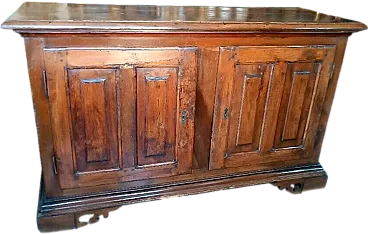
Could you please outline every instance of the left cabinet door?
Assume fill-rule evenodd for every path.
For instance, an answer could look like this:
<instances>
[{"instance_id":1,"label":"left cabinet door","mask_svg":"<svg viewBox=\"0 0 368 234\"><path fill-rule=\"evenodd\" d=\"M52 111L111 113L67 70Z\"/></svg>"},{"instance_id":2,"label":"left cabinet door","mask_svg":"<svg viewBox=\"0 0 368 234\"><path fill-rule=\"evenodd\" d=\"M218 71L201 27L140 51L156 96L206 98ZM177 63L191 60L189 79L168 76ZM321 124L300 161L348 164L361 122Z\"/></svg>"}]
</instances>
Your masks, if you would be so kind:
<instances>
[{"instance_id":1,"label":"left cabinet door","mask_svg":"<svg viewBox=\"0 0 368 234\"><path fill-rule=\"evenodd\" d=\"M119 168L118 157L118 140L117 127L118 129L117 115L118 109L117 100L119 72L117 69L99 69L78 68L74 69L67 69L66 73L67 79L67 104L69 104L70 132L72 138L73 150L75 155L76 167L76 172L89 172ZM59 94L56 89L55 95Z\"/></svg>"},{"instance_id":2,"label":"left cabinet door","mask_svg":"<svg viewBox=\"0 0 368 234\"><path fill-rule=\"evenodd\" d=\"M194 114L196 71L196 48L167 48L163 49L95 49L45 49L46 84L50 106L56 169L61 189L64 189L162 177L191 172L194 128Z\"/></svg>"}]
</instances>

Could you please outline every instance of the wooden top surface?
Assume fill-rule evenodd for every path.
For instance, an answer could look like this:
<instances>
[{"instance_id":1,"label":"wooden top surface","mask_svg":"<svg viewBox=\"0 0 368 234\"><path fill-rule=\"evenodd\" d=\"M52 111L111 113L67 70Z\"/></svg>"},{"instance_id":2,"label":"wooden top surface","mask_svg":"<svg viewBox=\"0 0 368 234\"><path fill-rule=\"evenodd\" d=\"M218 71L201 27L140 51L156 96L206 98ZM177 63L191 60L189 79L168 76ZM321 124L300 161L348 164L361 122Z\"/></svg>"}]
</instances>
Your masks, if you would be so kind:
<instances>
[{"instance_id":1,"label":"wooden top surface","mask_svg":"<svg viewBox=\"0 0 368 234\"><path fill-rule=\"evenodd\" d=\"M299 8L255 8L221 7L169 6L134 6L73 4L55 3L42 3L26 2L2 24L2 28L11 29L23 32L31 31L44 32L62 31L67 32L179 32L313 32L323 32L342 33L359 31L368 28L363 23Z\"/></svg>"}]
</instances>

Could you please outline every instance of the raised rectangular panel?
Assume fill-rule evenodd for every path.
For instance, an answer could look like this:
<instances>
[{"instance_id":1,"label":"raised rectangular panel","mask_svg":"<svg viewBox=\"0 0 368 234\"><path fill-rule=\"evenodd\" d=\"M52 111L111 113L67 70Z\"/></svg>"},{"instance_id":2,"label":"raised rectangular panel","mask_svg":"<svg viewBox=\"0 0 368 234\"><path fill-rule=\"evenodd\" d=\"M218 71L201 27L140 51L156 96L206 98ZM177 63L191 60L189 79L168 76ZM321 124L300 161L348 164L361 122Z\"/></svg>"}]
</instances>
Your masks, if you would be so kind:
<instances>
[{"instance_id":1,"label":"raised rectangular panel","mask_svg":"<svg viewBox=\"0 0 368 234\"><path fill-rule=\"evenodd\" d=\"M309 115L309 111L312 101L317 79L321 65L320 63L288 63L283 89L279 113L277 123L274 148L297 147L302 147L303 145L304 134L306 131Z\"/></svg>"},{"instance_id":2,"label":"raised rectangular panel","mask_svg":"<svg viewBox=\"0 0 368 234\"><path fill-rule=\"evenodd\" d=\"M114 168L118 168L118 157L117 110L118 106L116 101L117 97L116 70L112 69L68 69L68 84L69 94L73 149L77 172L95 171Z\"/></svg>"},{"instance_id":3,"label":"raised rectangular panel","mask_svg":"<svg viewBox=\"0 0 368 234\"><path fill-rule=\"evenodd\" d=\"M175 141L177 106L177 68L136 68L137 78L137 112L138 144L137 166L146 166L165 163L174 163L176 159L175 156Z\"/></svg>"},{"instance_id":4,"label":"raised rectangular panel","mask_svg":"<svg viewBox=\"0 0 368 234\"><path fill-rule=\"evenodd\" d=\"M235 78L234 77L233 91L231 99L229 132L227 152L226 155L229 156L233 153L255 151L259 149L261 132L265 107L267 90L269 83L269 79L273 64L247 64L245 65L236 65Z\"/></svg>"}]
</instances>

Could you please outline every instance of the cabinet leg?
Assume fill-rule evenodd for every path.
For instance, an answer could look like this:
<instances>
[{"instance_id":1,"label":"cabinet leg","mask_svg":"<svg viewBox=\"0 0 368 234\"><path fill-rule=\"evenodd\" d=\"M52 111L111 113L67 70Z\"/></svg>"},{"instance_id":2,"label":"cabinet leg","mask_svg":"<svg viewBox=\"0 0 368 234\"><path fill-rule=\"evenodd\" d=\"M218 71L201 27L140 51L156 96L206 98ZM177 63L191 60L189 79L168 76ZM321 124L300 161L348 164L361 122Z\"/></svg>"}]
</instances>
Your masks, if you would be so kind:
<instances>
[{"instance_id":1,"label":"cabinet leg","mask_svg":"<svg viewBox=\"0 0 368 234\"><path fill-rule=\"evenodd\" d=\"M121 206L103 209L87 211L70 214L51 216L39 216L37 220L38 228L41 232L49 232L65 230L73 229L82 227L91 224L98 222L101 216L107 218L110 211L113 211L119 208ZM93 215L88 222L84 222L80 221L80 218L85 215Z\"/></svg>"},{"instance_id":2,"label":"cabinet leg","mask_svg":"<svg viewBox=\"0 0 368 234\"><path fill-rule=\"evenodd\" d=\"M37 222L38 228L40 232L50 232L64 230L72 229L76 228L75 221L75 215L73 214L67 214L67 215L47 216L43 217L39 217L37 218Z\"/></svg>"},{"instance_id":3,"label":"cabinet leg","mask_svg":"<svg viewBox=\"0 0 368 234\"><path fill-rule=\"evenodd\" d=\"M306 178L293 180L289 180L283 181L273 182L272 184L276 186L281 190L285 190L291 193L295 194L299 194L303 192L304 191L316 189L320 189L325 187L327 182L328 177L326 173L325 175L317 177Z\"/></svg>"},{"instance_id":4,"label":"cabinet leg","mask_svg":"<svg viewBox=\"0 0 368 234\"><path fill-rule=\"evenodd\" d=\"M115 207L97 210L88 211L75 214L76 228L79 228L85 226L89 224L97 223L99 220L101 215L102 216L105 218L108 218L109 214L109 212L116 210L121 207L119 206L120 207ZM84 222L80 221L80 218L85 215L93 215L89 220L88 222Z\"/></svg>"}]
</instances>

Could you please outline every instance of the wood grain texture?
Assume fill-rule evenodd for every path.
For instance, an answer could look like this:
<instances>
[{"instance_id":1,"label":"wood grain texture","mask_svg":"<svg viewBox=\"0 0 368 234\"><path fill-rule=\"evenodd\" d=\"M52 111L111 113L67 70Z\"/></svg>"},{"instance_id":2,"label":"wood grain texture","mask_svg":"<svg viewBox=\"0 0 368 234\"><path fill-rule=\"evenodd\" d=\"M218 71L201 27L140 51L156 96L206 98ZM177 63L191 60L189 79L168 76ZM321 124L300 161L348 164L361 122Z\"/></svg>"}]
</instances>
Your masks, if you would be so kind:
<instances>
[{"instance_id":1,"label":"wood grain texture","mask_svg":"<svg viewBox=\"0 0 368 234\"><path fill-rule=\"evenodd\" d=\"M117 181L115 177L110 177L106 174L99 177L96 176L94 179L100 180L101 184L97 185L87 179L85 183L91 186L73 188L64 190L62 194L64 196L72 196L80 194L94 193L98 193L115 190L126 189L133 187L143 187L153 185L164 184L175 181L197 180L203 178L220 176L227 174L231 174L239 172L248 172L264 170L268 170L271 168L278 168L293 167L308 164L310 159L301 159L295 156L294 152L290 152L289 155L285 154L284 155L275 157L271 154L267 156L256 154L248 157L250 162L242 160L226 162L224 163L230 165L226 168L219 170L203 171L205 170L193 170L191 174L172 175L170 171L159 170L162 176L158 177L150 177L150 171L147 170L145 174L127 174L129 173L124 174L124 179L119 182L115 182ZM267 158L265 163L256 163L263 157ZM234 167L237 162L241 166ZM157 168L155 173L158 173Z\"/></svg>"},{"instance_id":2,"label":"wood grain texture","mask_svg":"<svg viewBox=\"0 0 368 234\"><path fill-rule=\"evenodd\" d=\"M280 148L293 146L296 147L302 147L304 136L306 130L307 118L308 120L310 106L312 102L313 91L315 87L315 83L319 74L320 63L288 63L287 68L282 97L275 138L275 148Z\"/></svg>"},{"instance_id":3,"label":"wood grain texture","mask_svg":"<svg viewBox=\"0 0 368 234\"><path fill-rule=\"evenodd\" d=\"M298 8L258 8L94 5L47 3L26 3L1 26L13 29L25 38L30 80L39 140L43 176L37 220L40 231L52 231L85 226L78 218L86 214L93 214L89 223L97 222L100 216L107 217L109 212L123 205L166 197L200 193L222 189L265 183L272 183L296 194L303 190L321 188L326 185L327 175L318 162L328 118L348 37L351 33L365 29L365 25L358 22Z\"/></svg>"},{"instance_id":4,"label":"wood grain texture","mask_svg":"<svg viewBox=\"0 0 368 234\"><path fill-rule=\"evenodd\" d=\"M137 111L138 115L137 120L138 126L138 165L141 166L153 165L159 163L176 163L175 150L175 139L177 111L177 68L137 68L137 84L138 107Z\"/></svg>"},{"instance_id":5,"label":"wood grain texture","mask_svg":"<svg viewBox=\"0 0 368 234\"><path fill-rule=\"evenodd\" d=\"M216 103L214 120L215 124L212 137L210 159L217 162L217 168L232 167L245 167L255 163L262 163L275 160L294 160L301 157L310 158L313 147L312 140L316 132L315 120L322 111L318 108L320 100L324 98L325 83L329 78L328 67L332 66L330 60L335 50L335 46L317 47L302 47L298 46L272 47L232 47L233 55L224 57L220 53L219 71L226 71L224 78L218 79L216 89ZM287 139L290 130L294 132L293 128L297 128L294 139ZM273 64L267 70L261 66L266 63ZM302 82L294 81L299 77L307 76ZM263 83L255 82L263 77ZM221 59L226 61L223 66ZM323 65L318 65L322 59ZM259 61L265 61L260 66ZM243 63L247 65L234 65ZM259 110L256 104L260 104ZM228 61L233 61L231 65ZM229 115L225 114L229 110Z\"/></svg>"},{"instance_id":6,"label":"wood grain texture","mask_svg":"<svg viewBox=\"0 0 368 234\"><path fill-rule=\"evenodd\" d=\"M86 115L84 116L85 122L85 126L89 126L85 130L85 137L87 156L87 162L90 163L104 161L108 158L107 147L104 145L107 140L106 134L106 130L109 130L106 124L106 114L104 110L106 107L105 99L106 93L103 86L105 81L103 81L88 85L84 84L81 90L83 94L84 98L84 111ZM101 93L100 97L96 97L95 93ZM114 131L112 137L116 136ZM95 116L93 116L94 112L96 112ZM98 85L97 83L103 83Z\"/></svg>"},{"instance_id":7,"label":"wood grain texture","mask_svg":"<svg viewBox=\"0 0 368 234\"><path fill-rule=\"evenodd\" d=\"M67 80L65 76L65 69L67 61L66 54L65 52L59 52L55 53L45 53L45 65L47 78L49 101L49 106L51 114L51 121L54 152L58 171L57 172L59 179L60 188L63 189L74 187L74 180L76 164L77 161L74 153L73 155L71 128L69 120L70 118L68 108L69 100L66 89L67 85Z\"/></svg>"},{"instance_id":8,"label":"wood grain texture","mask_svg":"<svg viewBox=\"0 0 368 234\"><path fill-rule=\"evenodd\" d=\"M45 199L41 199L39 206L39 215L38 217L39 229L46 229L52 231L53 226L57 231L62 227L65 229L70 229L78 227L80 223L78 220L83 214L94 214L90 223L97 221L96 217L103 215L106 219L109 212L122 206L139 202L149 201L172 197L202 193L214 191L241 187L267 183L282 184L286 184L299 183L307 189L320 188L326 184L327 174L319 164L305 166L244 173L239 173L210 178L205 178L195 181L191 181L171 182L166 184L136 188L97 195L98 196L85 195L61 200ZM72 215L76 218L75 226L70 225L69 219L64 221L65 218ZM52 225L53 218L55 218L55 226ZM63 220L57 217L65 217Z\"/></svg>"},{"instance_id":9,"label":"wood grain texture","mask_svg":"<svg viewBox=\"0 0 368 234\"><path fill-rule=\"evenodd\" d=\"M155 48L151 49L123 48L125 49L117 48L80 48L76 49L70 48L59 48L52 49L51 47L50 51L59 51L68 50L68 65L71 67L95 67L112 66L117 64L126 65L133 65L137 64L142 65L148 64L151 66L160 66L163 64L178 64L180 56L180 52L179 48Z\"/></svg>"},{"instance_id":10,"label":"wood grain texture","mask_svg":"<svg viewBox=\"0 0 368 234\"><path fill-rule=\"evenodd\" d=\"M317 82L317 86L315 89L312 106L309 111L310 113L309 119L307 123L308 127L304 142L305 148L303 156L305 158L311 158L315 147L315 142L318 130L318 127L323 108L323 104L326 97L327 88L334 68L334 64L333 64L335 56L336 51L336 47L327 51L326 52L326 56L323 62L319 72L320 73L319 78Z\"/></svg>"},{"instance_id":11,"label":"wood grain texture","mask_svg":"<svg viewBox=\"0 0 368 234\"><path fill-rule=\"evenodd\" d=\"M53 3L25 3L1 25L5 28L22 31L30 31L61 32L104 32L108 31L123 32L206 32L216 31L239 32L265 32L269 31L278 32L353 32L366 29L365 24L300 8L251 8L217 7L169 6L130 6L108 5L69 4Z\"/></svg>"},{"instance_id":12,"label":"wood grain texture","mask_svg":"<svg viewBox=\"0 0 368 234\"><path fill-rule=\"evenodd\" d=\"M136 159L137 151L136 143L137 141L137 120L137 88L136 69L132 66L124 66L120 68L120 72L121 76L120 81L120 97L119 99L121 107L119 111L120 121L119 132L121 135L121 140L120 155L122 155L121 164L121 168L134 168L137 163L137 157Z\"/></svg>"},{"instance_id":13,"label":"wood grain texture","mask_svg":"<svg viewBox=\"0 0 368 234\"><path fill-rule=\"evenodd\" d=\"M197 70L197 49L192 48L192 49L181 50L180 61L181 66L178 71L179 83L178 91L179 89L178 102L178 113L180 117L176 119L177 123L177 129L176 136L177 140L176 145L176 152L178 160L178 174L191 173L192 171L193 154L194 136L194 128L195 108L196 92ZM185 116L185 120L183 119L183 115Z\"/></svg>"},{"instance_id":14,"label":"wood grain texture","mask_svg":"<svg viewBox=\"0 0 368 234\"><path fill-rule=\"evenodd\" d=\"M235 54L233 46L226 48L220 48L220 53L218 69L217 76L216 95L214 111L213 123L211 141L209 170L218 169L222 168L224 164L224 160L226 152L226 146L228 132L223 129L228 129L229 123L228 119L224 117L225 112L228 112L230 105L230 99L227 97L231 97L233 86L232 80L235 75L235 60L236 62Z\"/></svg>"},{"instance_id":15,"label":"wood grain texture","mask_svg":"<svg viewBox=\"0 0 368 234\"><path fill-rule=\"evenodd\" d=\"M247 65L237 65L235 69L236 70L236 74L233 85L234 86L231 104L229 133L226 153L228 158L233 153L252 151L259 150L260 138L262 126L270 75L273 68L273 64L249 64Z\"/></svg>"},{"instance_id":16,"label":"wood grain texture","mask_svg":"<svg viewBox=\"0 0 368 234\"><path fill-rule=\"evenodd\" d=\"M280 46L240 46L236 48L238 56L238 62L245 64L251 61L255 63L262 63L270 61L278 61L297 62L314 60L316 61L325 59L326 47L334 48L334 45L326 45L322 46L316 45L305 46L293 45L284 47Z\"/></svg>"},{"instance_id":17,"label":"wood grain texture","mask_svg":"<svg viewBox=\"0 0 368 234\"><path fill-rule=\"evenodd\" d=\"M309 95L306 95L306 91L308 82L308 76L305 74L301 74L299 75L294 72L294 76L292 80L291 90L289 95L287 115L285 121L284 131L282 135L282 139L292 139L296 138L298 127L300 121L303 104L304 100ZM307 73L311 71L301 71Z\"/></svg>"},{"instance_id":18,"label":"wood grain texture","mask_svg":"<svg viewBox=\"0 0 368 234\"><path fill-rule=\"evenodd\" d=\"M264 150L272 150L274 146L275 137L283 138L280 136L276 136L276 131L279 127L278 134L284 129L284 124L276 122L278 118L283 118L289 105L289 102L285 100L290 94L284 84L292 86L291 82L285 83L288 72L288 65L285 63L280 64L281 74L277 75L271 87L270 100L271 100L269 106L273 106L274 110L269 112L268 118L266 116L265 133L265 141ZM323 61L323 64L316 76L319 77L314 86L312 97L313 101L310 108L313 108L319 106L318 98L323 98L324 86L324 82L328 81L329 77L329 71L327 67L331 66L330 56L333 56L335 49L334 47L326 47L325 49L320 48L325 51L318 53L306 53L304 58L298 61L311 62ZM313 148L313 144L311 144L311 138L313 138L316 129L313 125L315 121L314 112L309 108L306 108L310 114L307 120L307 124L310 123L304 135L304 146L305 152ZM286 92L284 100L282 98L284 90ZM320 110L316 110L316 114L320 113ZM310 153L304 156L311 157ZM316 97L316 93L321 96ZM312 74L317 72L316 70ZM303 125L304 121L302 121Z\"/></svg>"},{"instance_id":19,"label":"wood grain texture","mask_svg":"<svg viewBox=\"0 0 368 234\"><path fill-rule=\"evenodd\" d=\"M92 182L95 181L100 186L94 190L96 191L108 187L113 187L118 188L122 186L113 184L119 182L127 183L131 180L139 180L148 181L144 178L151 177L156 178L157 183L160 181L165 181L165 177L173 175L172 169L165 167L148 169L144 171L134 170L136 164L134 139L135 135L136 127L134 128L135 121L131 121L137 117L135 117L136 109L135 112L121 112L121 116L130 124L123 128L121 128L122 146L121 148L122 156L120 163L124 169L118 172L109 172L92 175L81 175L78 180L81 181L73 186L87 185L92 186L97 185ZM296 151L291 151L289 152L276 154L272 153L268 156L251 153L247 159L233 159L233 161L225 163L229 168L235 166L240 167L244 170L263 168L267 165L274 165L279 160L285 161L284 164L288 164L298 159ZM136 91L134 79L136 77L134 65L129 65L126 63L120 67L121 77L132 77L129 79L122 79L122 84L127 84L128 81L132 83L126 87L121 86L122 93L120 100L130 106L134 110L136 103L131 97L135 97ZM138 58L143 60L144 66L157 66L157 63L150 65L149 60L146 55L149 55L149 51L141 52L145 49L142 48L136 51L133 49L124 49L119 51L133 52L138 56L134 57L130 55L124 55L120 58L131 58L127 61L135 62ZM68 56L72 55L78 57L79 52L86 55L91 56L96 52L101 53L97 49L90 51L92 53L86 53L80 49L68 49L64 48L61 50L52 50L46 49L47 53L68 51ZM295 41L299 43L316 42L323 44L335 43L336 39L331 39L327 38L323 41L318 38L309 39L307 38L294 38ZM173 55L175 53L173 49L169 49L169 56L173 56L168 60L160 60L162 64L175 64L179 62ZM111 62L101 65L106 69L110 66L116 66L116 63L119 63L119 55L117 54L112 56ZM276 43L291 43L292 41L278 39L276 38L274 43L271 39L269 44ZM207 79L211 79L211 74L214 74L215 69L209 70L204 70L208 73ZM80 62L73 64L72 68L83 66L82 59L80 59ZM69 192L64 191L65 194L74 193L78 193L76 189L69 188ZM89 45L97 45L102 39L96 38L95 43ZM206 98L210 100L215 98L215 96L211 97L207 94ZM97 60L90 66L95 66L99 65ZM291 49L298 48L297 46L291 46L287 44ZM162 48L159 48L157 53L164 52ZM129 156L124 156L124 152L130 152ZM245 44L250 42L245 38L244 38ZM237 42L237 37L230 40ZM69 60L72 61L77 61L74 57ZM266 43L261 40L256 40L257 42ZM123 42L126 40L122 38L119 41ZM113 49L114 53L118 51L118 49ZM124 143L124 139L126 139L125 147L123 147ZM201 175L193 176L193 178L197 178ZM151 184L154 180L149 180ZM102 53L107 54L103 50ZM210 147L208 143L206 147ZM197 153L194 155L202 155ZM218 49L214 48L215 52ZM97 54L97 56L104 56ZM302 159L300 163L304 162ZM320 57L319 53L316 54ZM107 41L104 38L103 41ZM319 50L321 48L315 48ZM214 37L209 37L212 38L218 38ZM214 58L219 58L215 56Z\"/></svg>"},{"instance_id":20,"label":"wood grain texture","mask_svg":"<svg viewBox=\"0 0 368 234\"><path fill-rule=\"evenodd\" d=\"M287 69L287 64L283 62L275 63L274 73L272 79L272 86L270 86L267 108L268 109L265 120L264 125L264 134L262 137L262 144L260 150L262 152L271 152L273 147L274 141L274 136L277 125L277 121L281 100L282 96L281 94L283 90L283 86Z\"/></svg>"},{"instance_id":21,"label":"wood grain texture","mask_svg":"<svg viewBox=\"0 0 368 234\"><path fill-rule=\"evenodd\" d=\"M313 153L313 157L311 158L310 162L318 162L320 154L324 137L326 131L328 119L330 114L334 96L335 94L340 73L347 43L347 38L342 38L337 41L336 46L337 44L336 52L334 60L334 66L332 72L330 80L329 78L328 86L324 103L316 135L314 144L315 146Z\"/></svg>"},{"instance_id":22,"label":"wood grain texture","mask_svg":"<svg viewBox=\"0 0 368 234\"><path fill-rule=\"evenodd\" d=\"M116 71L112 69L69 69L67 73L69 97L70 101L70 111L73 139L74 152L77 164L76 173L91 171L95 171L119 167L118 158L118 141L117 110L119 106L117 102L117 90L119 90Z\"/></svg>"},{"instance_id":23,"label":"wood grain texture","mask_svg":"<svg viewBox=\"0 0 368 234\"><path fill-rule=\"evenodd\" d=\"M208 170L210 154L211 137L214 105L216 84L218 60L219 58L219 48L206 47L199 50L199 58L198 65L199 67L196 94L195 129L194 155L193 158L193 169Z\"/></svg>"},{"instance_id":24,"label":"wood grain texture","mask_svg":"<svg viewBox=\"0 0 368 234\"><path fill-rule=\"evenodd\" d=\"M23 36L43 38L46 48L84 48L88 47L93 48L117 48L121 49L138 48L149 48L176 47L197 46L203 48L211 48L219 50L218 47L231 46L300 46L333 45L337 43L340 38L345 38L351 34L308 34L304 33L294 34L279 34L275 33L261 34L257 33L251 34L243 34L239 33L229 34L218 32L217 33L207 34L194 33L188 34L155 34L133 33L124 35L111 33L99 34L77 34L72 37L68 34L62 34L58 33L52 34L22 34Z\"/></svg>"},{"instance_id":25,"label":"wood grain texture","mask_svg":"<svg viewBox=\"0 0 368 234\"><path fill-rule=\"evenodd\" d=\"M242 97L241 107L240 120L237 133L236 142L237 145L245 145L253 142L254 125L256 121L257 103L256 103L260 93L261 83L261 78L250 78L246 77L244 83L241 87L243 88ZM249 107L254 107L252 109Z\"/></svg>"},{"instance_id":26,"label":"wood grain texture","mask_svg":"<svg viewBox=\"0 0 368 234\"><path fill-rule=\"evenodd\" d=\"M65 215L48 216L42 217L38 217L37 220L37 225L40 232L51 232L65 230L77 228L75 221L75 215L73 214L67 214Z\"/></svg>"},{"instance_id":27,"label":"wood grain texture","mask_svg":"<svg viewBox=\"0 0 368 234\"><path fill-rule=\"evenodd\" d=\"M48 196L56 196L61 194L61 190L58 181L57 177L54 172L54 149L52 132L51 121L50 117L51 113L49 106L48 95L44 81L45 77L43 77L44 65L43 40L38 38L25 38L25 45L28 67L28 71L31 89L32 91L33 106L35 115L38 137L39 149L41 159L43 182L46 188L45 193Z\"/></svg>"},{"instance_id":28,"label":"wood grain texture","mask_svg":"<svg viewBox=\"0 0 368 234\"><path fill-rule=\"evenodd\" d=\"M194 118L197 62L196 57L196 49L190 48L168 48L166 49L141 49L135 50L97 49L75 50L70 51L46 49L45 52L50 60L45 60L50 94L50 105L54 120L53 130L59 174L63 189L105 184L109 179L116 182L172 176L176 174L191 173L192 164L194 129ZM90 57L99 58L101 62L95 59L93 64L75 66ZM57 66L48 62L58 60ZM64 177L64 171L70 174Z\"/></svg>"}]
</instances>

